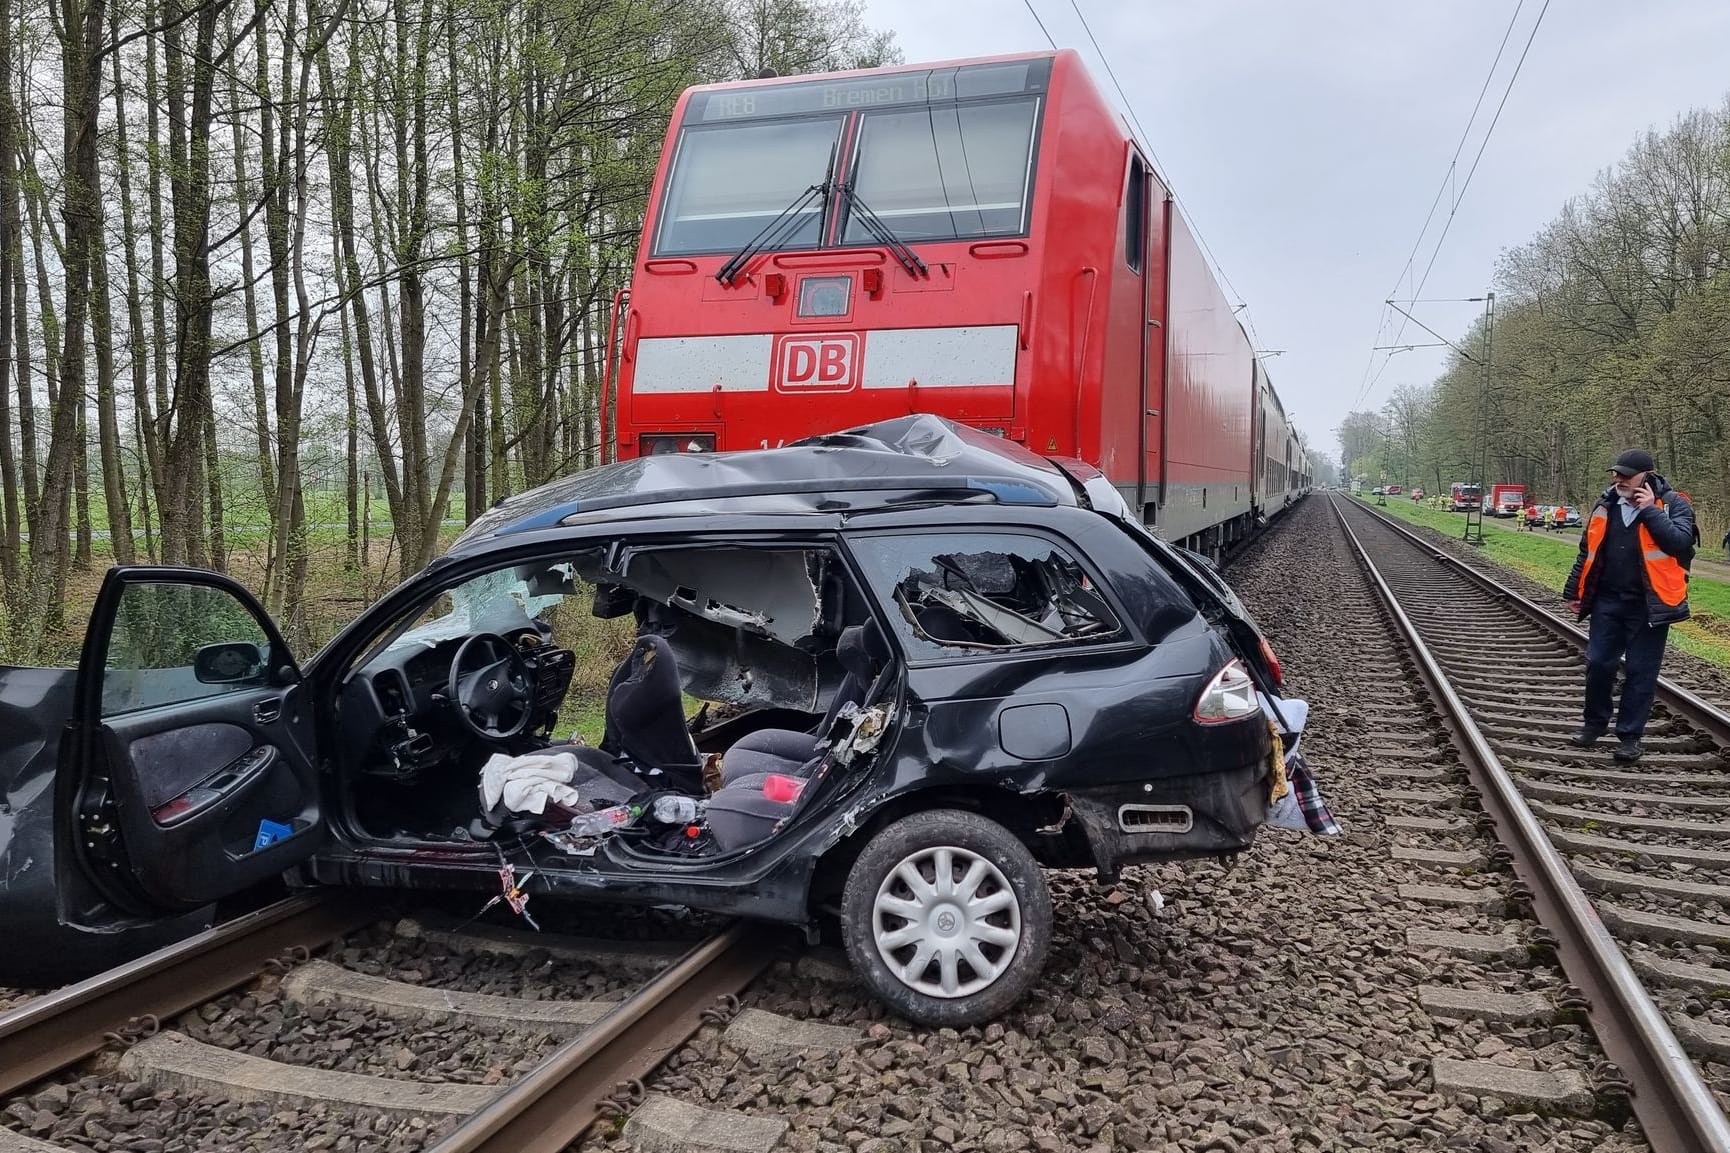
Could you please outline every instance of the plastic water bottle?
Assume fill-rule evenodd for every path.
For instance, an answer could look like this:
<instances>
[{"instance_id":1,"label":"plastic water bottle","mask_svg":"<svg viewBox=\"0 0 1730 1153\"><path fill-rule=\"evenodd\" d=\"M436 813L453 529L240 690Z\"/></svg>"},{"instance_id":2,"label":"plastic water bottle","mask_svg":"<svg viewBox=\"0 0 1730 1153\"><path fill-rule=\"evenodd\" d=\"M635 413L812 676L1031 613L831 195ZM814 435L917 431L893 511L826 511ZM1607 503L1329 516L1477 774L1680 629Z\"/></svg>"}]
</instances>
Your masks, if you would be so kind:
<instances>
[{"instance_id":1,"label":"plastic water bottle","mask_svg":"<svg viewBox=\"0 0 1730 1153\"><path fill-rule=\"evenodd\" d=\"M618 805L578 815L570 822L567 831L574 836L583 837L599 836L630 823L636 814L629 805Z\"/></svg>"},{"instance_id":2,"label":"plastic water bottle","mask_svg":"<svg viewBox=\"0 0 1730 1153\"><path fill-rule=\"evenodd\" d=\"M688 796L676 795L667 795L656 799L651 808L652 817L660 823L672 825L687 824L696 820L706 807L705 803Z\"/></svg>"}]
</instances>

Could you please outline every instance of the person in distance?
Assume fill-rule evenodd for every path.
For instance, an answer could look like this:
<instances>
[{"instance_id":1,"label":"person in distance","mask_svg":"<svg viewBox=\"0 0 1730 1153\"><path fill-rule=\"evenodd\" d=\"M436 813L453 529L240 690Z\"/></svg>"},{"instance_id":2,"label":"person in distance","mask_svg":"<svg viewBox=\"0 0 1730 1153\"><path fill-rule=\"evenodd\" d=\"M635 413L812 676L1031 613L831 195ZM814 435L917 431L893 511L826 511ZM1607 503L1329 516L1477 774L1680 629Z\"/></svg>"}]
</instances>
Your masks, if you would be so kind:
<instances>
[{"instance_id":1,"label":"person in distance","mask_svg":"<svg viewBox=\"0 0 1730 1153\"><path fill-rule=\"evenodd\" d=\"M1612 700L1618 664L1626 657L1625 677L1616 724L1616 761L1633 762L1642 756L1641 740L1651 709L1670 624L1686 619L1689 567L1695 552L1695 516L1690 502L1659 475L1651 452L1630 448L1619 455L1611 469L1616 478L1594 507L1582 537L1578 556L1562 594L1578 618L1590 617L1583 725L1569 740L1578 747L1592 747L1605 733L1612 717Z\"/></svg>"}]
</instances>

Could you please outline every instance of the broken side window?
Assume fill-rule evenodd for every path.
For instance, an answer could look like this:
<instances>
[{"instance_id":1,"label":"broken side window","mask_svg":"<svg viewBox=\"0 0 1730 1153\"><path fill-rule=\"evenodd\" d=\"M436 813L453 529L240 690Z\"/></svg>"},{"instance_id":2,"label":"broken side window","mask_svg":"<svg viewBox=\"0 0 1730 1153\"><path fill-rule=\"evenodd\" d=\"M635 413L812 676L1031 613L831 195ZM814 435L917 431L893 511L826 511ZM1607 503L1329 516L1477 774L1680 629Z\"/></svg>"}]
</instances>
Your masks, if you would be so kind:
<instances>
[{"instance_id":1,"label":"broken side window","mask_svg":"<svg viewBox=\"0 0 1730 1153\"><path fill-rule=\"evenodd\" d=\"M1036 536L1008 533L873 535L854 538L852 547L879 592L894 606L897 623L914 656L954 655L957 651L1020 649L1106 640L1121 635L1119 622L1089 575L1065 549Z\"/></svg>"}]
</instances>

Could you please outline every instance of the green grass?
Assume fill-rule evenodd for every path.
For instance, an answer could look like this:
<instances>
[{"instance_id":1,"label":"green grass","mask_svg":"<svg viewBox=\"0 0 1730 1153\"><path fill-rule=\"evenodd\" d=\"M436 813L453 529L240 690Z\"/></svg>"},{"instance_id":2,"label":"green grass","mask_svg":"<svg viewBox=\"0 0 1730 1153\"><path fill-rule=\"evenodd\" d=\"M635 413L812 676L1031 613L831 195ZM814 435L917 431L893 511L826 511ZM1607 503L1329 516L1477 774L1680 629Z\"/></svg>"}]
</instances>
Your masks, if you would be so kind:
<instances>
[{"instance_id":1,"label":"green grass","mask_svg":"<svg viewBox=\"0 0 1730 1153\"><path fill-rule=\"evenodd\" d=\"M1484 557L1554 590L1557 600L1578 554L1577 540L1518 530L1516 522L1485 518ZM1730 583L1698 571L1688 582L1691 619L1673 628L1670 634L1680 649L1721 667L1730 668ZM1384 511L1408 522L1434 529L1453 538L1462 536L1465 516L1432 507L1414 505L1409 498L1390 498Z\"/></svg>"}]
</instances>

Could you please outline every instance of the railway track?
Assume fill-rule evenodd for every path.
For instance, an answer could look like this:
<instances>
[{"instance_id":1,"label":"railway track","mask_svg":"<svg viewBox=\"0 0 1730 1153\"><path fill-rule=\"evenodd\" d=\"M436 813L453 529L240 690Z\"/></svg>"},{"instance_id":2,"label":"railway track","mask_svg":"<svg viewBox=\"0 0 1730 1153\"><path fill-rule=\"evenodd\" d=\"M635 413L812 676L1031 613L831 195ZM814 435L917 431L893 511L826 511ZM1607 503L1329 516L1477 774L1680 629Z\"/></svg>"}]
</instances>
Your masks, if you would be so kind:
<instances>
[{"instance_id":1,"label":"railway track","mask_svg":"<svg viewBox=\"0 0 1730 1153\"><path fill-rule=\"evenodd\" d=\"M1525 905L1547 932L1558 960L1614 1069L1600 1071L1599 1081L1622 1084L1654 1150L1730 1150L1724 1107L1730 1081L1730 821L1730 717L1678 685L1662 683L1643 762L1629 767L1613 763L1609 746L1582 751L1565 742L1578 723L1585 634L1363 505L1331 498L1336 516L1400 633L1465 766L1470 785L1516 879L1505 887L1516 905Z\"/></svg>"},{"instance_id":2,"label":"railway track","mask_svg":"<svg viewBox=\"0 0 1730 1153\"><path fill-rule=\"evenodd\" d=\"M0 1123L0 1153L53 1153L109 1140L152 1108L178 1112L178 1125L198 1124L197 1101L215 1102L231 1126L246 1124L229 1102L257 1106L255 1116L359 1120L355 1133L389 1135L391 1148L422 1147L444 1153L564 1150L598 1119L628 1113L646 1141L695 1129L730 1132L741 1150L774 1145L786 1124L645 1095L640 1081L708 1023L725 1025L724 1039L738 1049L834 1049L859 1038L858 1032L739 1007L735 996L775 961L780 951L766 930L737 923L699 942L609 942L407 919L379 928L376 909L335 893L293 898L92 978L28 1001L0 1017L0 1102L11 1124ZM386 953L407 939L451 955L528 957L543 973L512 997L392 978ZM556 962L631 974L589 1000L571 986L550 997L545 967ZM343 1058L359 1044L393 1053L398 1063L379 1076L380 1056ZM118 1147L162 1148L149 1129L124 1136ZM453 1037L482 1057L458 1054L435 1065ZM351 1137L305 1147L367 1148ZM284 1037L312 1039L295 1049Z\"/></svg>"}]
</instances>

